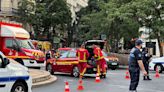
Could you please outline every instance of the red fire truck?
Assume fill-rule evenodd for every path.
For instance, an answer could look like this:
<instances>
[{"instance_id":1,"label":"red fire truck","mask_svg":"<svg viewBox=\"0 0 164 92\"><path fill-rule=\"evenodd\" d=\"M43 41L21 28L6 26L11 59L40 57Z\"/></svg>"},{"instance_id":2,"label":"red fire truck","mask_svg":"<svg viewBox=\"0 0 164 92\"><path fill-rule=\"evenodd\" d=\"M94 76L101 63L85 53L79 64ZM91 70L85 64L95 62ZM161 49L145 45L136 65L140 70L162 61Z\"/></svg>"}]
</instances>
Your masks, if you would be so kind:
<instances>
[{"instance_id":1,"label":"red fire truck","mask_svg":"<svg viewBox=\"0 0 164 92\"><path fill-rule=\"evenodd\" d=\"M23 65L27 66L28 67L38 67L44 66L45 56L43 52L39 50L36 50L32 43L31 42L29 38L30 38L30 36L28 32L24 29L23 29L22 25L17 23L13 22L0 21L0 51L1 51L9 58L11 58L15 60Z\"/></svg>"}]
</instances>

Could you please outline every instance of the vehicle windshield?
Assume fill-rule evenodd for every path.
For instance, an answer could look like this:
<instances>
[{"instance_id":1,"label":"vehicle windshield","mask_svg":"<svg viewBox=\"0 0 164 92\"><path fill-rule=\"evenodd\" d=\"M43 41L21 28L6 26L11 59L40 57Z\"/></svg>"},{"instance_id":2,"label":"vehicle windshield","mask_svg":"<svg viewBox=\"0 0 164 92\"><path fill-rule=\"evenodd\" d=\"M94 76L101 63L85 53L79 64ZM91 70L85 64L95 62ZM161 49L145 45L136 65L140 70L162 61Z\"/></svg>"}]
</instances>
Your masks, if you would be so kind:
<instances>
[{"instance_id":1,"label":"vehicle windshield","mask_svg":"<svg viewBox=\"0 0 164 92\"><path fill-rule=\"evenodd\" d=\"M68 51L66 52L60 55L62 56L59 58L75 58L76 56L76 52L74 51Z\"/></svg>"},{"instance_id":2,"label":"vehicle windshield","mask_svg":"<svg viewBox=\"0 0 164 92\"><path fill-rule=\"evenodd\" d=\"M27 49L34 49L34 47L30 40L18 39L17 38L17 42L20 47Z\"/></svg>"},{"instance_id":3,"label":"vehicle windshield","mask_svg":"<svg viewBox=\"0 0 164 92\"><path fill-rule=\"evenodd\" d=\"M102 50L103 56L107 57L108 56L107 53L106 53L103 51Z\"/></svg>"},{"instance_id":4,"label":"vehicle windshield","mask_svg":"<svg viewBox=\"0 0 164 92\"><path fill-rule=\"evenodd\" d=\"M66 58L68 56L69 52L68 51L64 53L62 53L60 58Z\"/></svg>"},{"instance_id":5,"label":"vehicle windshield","mask_svg":"<svg viewBox=\"0 0 164 92\"><path fill-rule=\"evenodd\" d=\"M59 50L59 53L62 54L70 51L66 50Z\"/></svg>"}]
</instances>

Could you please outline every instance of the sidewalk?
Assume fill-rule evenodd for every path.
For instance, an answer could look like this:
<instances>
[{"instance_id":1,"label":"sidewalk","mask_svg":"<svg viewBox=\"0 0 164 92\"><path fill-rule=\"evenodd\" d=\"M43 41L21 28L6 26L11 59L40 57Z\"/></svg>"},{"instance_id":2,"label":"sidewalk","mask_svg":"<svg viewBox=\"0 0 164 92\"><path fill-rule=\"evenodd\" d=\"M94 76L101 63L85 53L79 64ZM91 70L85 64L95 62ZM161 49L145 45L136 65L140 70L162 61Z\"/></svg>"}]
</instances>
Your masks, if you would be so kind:
<instances>
[{"instance_id":1,"label":"sidewalk","mask_svg":"<svg viewBox=\"0 0 164 92\"><path fill-rule=\"evenodd\" d=\"M41 70L34 69L30 69L29 68L30 74L32 78L33 87L36 87L48 84L53 83L53 82L57 81L57 77L56 76L52 76L49 72Z\"/></svg>"}]
</instances>

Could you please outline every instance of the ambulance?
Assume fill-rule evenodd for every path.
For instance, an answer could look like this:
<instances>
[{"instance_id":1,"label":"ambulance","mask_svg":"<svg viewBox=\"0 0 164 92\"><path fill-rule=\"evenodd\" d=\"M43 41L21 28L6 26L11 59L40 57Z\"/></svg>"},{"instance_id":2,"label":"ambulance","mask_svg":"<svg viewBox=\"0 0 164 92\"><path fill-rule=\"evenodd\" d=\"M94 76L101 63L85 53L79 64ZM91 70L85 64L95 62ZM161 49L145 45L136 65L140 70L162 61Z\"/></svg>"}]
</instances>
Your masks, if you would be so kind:
<instances>
[{"instance_id":1,"label":"ambulance","mask_svg":"<svg viewBox=\"0 0 164 92\"><path fill-rule=\"evenodd\" d=\"M36 50L32 43L30 39L30 36L28 32L24 29L23 29L22 25L17 23L13 22L0 21L0 51L2 51L6 57L11 58L25 66L30 67L34 67L39 68L45 65L44 63L45 59L45 56L43 52L39 50Z\"/></svg>"},{"instance_id":2,"label":"ambulance","mask_svg":"<svg viewBox=\"0 0 164 92\"><path fill-rule=\"evenodd\" d=\"M6 58L4 54L1 51L0 54L0 92L33 92L31 91L32 83L32 79L29 75L28 68L27 68L16 62L12 59L10 59Z\"/></svg>"}]
</instances>

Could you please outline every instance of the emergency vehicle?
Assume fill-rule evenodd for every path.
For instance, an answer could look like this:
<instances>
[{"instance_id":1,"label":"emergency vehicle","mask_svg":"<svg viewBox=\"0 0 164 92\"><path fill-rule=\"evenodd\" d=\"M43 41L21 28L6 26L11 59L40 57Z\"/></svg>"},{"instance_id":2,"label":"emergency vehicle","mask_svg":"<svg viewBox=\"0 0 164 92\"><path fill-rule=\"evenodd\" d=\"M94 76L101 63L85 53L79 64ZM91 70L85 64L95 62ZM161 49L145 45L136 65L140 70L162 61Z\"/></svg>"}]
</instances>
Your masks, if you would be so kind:
<instances>
[{"instance_id":1,"label":"emergency vehicle","mask_svg":"<svg viewBox=\"0 0 164 92\"><path fill-rule=\"evenodd\" d=\"M80 73L79 72L79 59L76 55L76 49L70 49L65 52L61 54L60 55L58 58L52 58L48 60L47 59L46 66L46 70L50 72L52 74L54 74L54 72L58 72L69 73L73 76L76 77L78 77ZM89 47L90 47L90 49L93 44L100 45L103 49L104 43L104 41L99 41L99 39L97 43L97 41L94 41L92 44L92 41L88 41L88 44L87 41L85 45L87 49L89 49L89 54L90 52L91 56L89 59L88 57L88 62L86 74L96 74L97 72L97 68L96 61L92 60L91 59L92 56L93 50L90 50ZM106 64L106 68L107 70L107 66Z\"/></svg>"},{"instance_id":2,"label":"emergency vehicle","mask_svg":"<svg viewBox=\"0 0 164 92\"><path fill-rule=\"evenodd\" d=\"M43 52L39 50L36 50L32 43L31 42L29 38L30 38L30 36L28 32L24 29L23 29L21 24L11 22L1 21L0 22L0 52L1 50L4 54L6 56L15 60L23 65L27 66L28 67L39 67L44 66L45 57Z\"/></svg>"},{"instance_id":3,"label":"emergency vehicle","mask_svg":"<svg viewBox=\"0 0 164 92\"><path fill-rule=\"evenodd\" d=\"M32 84L32 80L30 76L27 68L18 63L11 59L7 59L3 53L1 51L0 54L0 92L32 92L31 90Z\"/></svg>"},{"instance_id":4,"label":"emergency vehicle","mask_svg":"<svg viewBox=\"0 0 164 92\"><path fill-rule=\"evenodd\" d=\"M149 69L155 71L156 71L157 68L160 74L161 73L164 71L164 55L163 57L155 58L151 59L151 62L149 64Z\"/></svg>"}]
</instances>

